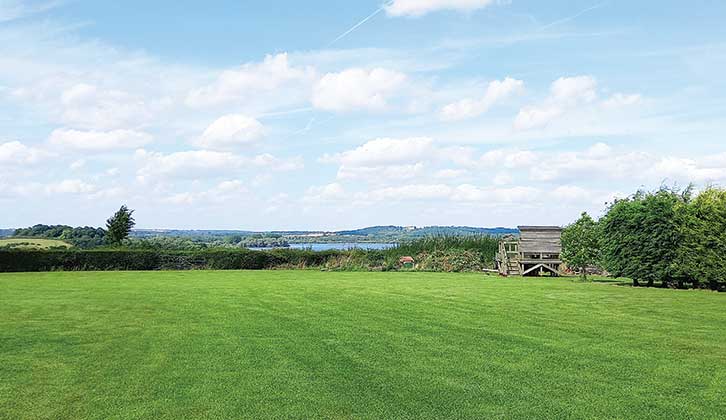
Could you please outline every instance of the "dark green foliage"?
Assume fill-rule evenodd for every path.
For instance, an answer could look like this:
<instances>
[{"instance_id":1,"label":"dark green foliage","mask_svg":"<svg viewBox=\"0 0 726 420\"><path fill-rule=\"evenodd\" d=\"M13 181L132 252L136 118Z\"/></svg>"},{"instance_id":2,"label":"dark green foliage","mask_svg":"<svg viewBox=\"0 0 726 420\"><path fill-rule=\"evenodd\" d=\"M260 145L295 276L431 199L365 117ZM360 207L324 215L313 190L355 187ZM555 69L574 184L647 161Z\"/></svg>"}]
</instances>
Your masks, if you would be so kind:
<instances>
[{"instance_id":1,"label":"dark green foliage","mask_svg":"<svg viewBox=\"0 0 726 420\"><path fill-rule=\"evenodd\" d=\"M680 219L683 223L682 230L683 241L679 263L683 271L688 274L688 279L694 282L696 286L708 287L715 290L726 290L726 190L710 188L701 193L687 205L681 207Z\"/></svg>"},{"instance_id":2,"label":"dark green foliage","mask_svg":"<svg viewBox=\"0 0 726 420\"><path fill-rule=\"evenodd\" d=\"M126 205L122 205L120 209L110 218L108 219L106 224L107 228L107 235L106 237L109 244L119 244L128 237L131 231L135 225L135 221L133 217L134 210L129 210Z\"/></svg>"},{"instance_id":3,"label":"dark green foliage","mask_svg":"<svg viewBox=\"0 0 726 420\"><path fill-rule=\"evenodd\" d=\"M645 192L641 191L626 199L618 200L611 204L605 216L600 220L602 247L602 264L613 276L632 278L635 286L645 281L651 287L657 280L665 287L682 274L677 265L677 260L683 240L681 230L680 207L687 204L690 199L690 187L682 192L664 187L654 192Z\"/></svg>"},{"instance_id":4,"label":"dark green foliage","mask_svg":"<svg viewBox=\"0 0 726 420\"><path fill-rule=\"evenodd\" d=\"M143 250L113 249L101 249L97 250L69 250L31 251L9 250L0 252L0 272L65 271L151 270L217 269L221 270L236 269L266 269L284 267L320 267L336 253L332 252L316 252L300 250L288 250L284 249L267 251L231 250L223 249L196 251Z\"/></svg>"},{"instance_id":5,"label":"dark green foliage","mask_svg":"<svg viewBox=\"0 0 726 420\"><path fill-rule=\"evenodd\" d=\"M586 213L582 213L581 217L574 223L566 227L562 233L562 250L561 257L570 267L579 269L583 279L587 280L587 270L588 266L594 265L599 261L600 255L600 248L598 227L596 222Z\"/></svg>"},{"instance_id":6,"label":"dark green foliage","mask_svg":"<svg viewBox=\"0 0 726 420\"><path fill-rule=\"evenodd\" d=\"M47 225L39 224L28 228L16 229L14 233L15 237L45 238L62 240L80 248L91 248L103 245L105 242L106 231L101 228L85 227L74 227L63 225Z\"/></svg>"}]
</instances>

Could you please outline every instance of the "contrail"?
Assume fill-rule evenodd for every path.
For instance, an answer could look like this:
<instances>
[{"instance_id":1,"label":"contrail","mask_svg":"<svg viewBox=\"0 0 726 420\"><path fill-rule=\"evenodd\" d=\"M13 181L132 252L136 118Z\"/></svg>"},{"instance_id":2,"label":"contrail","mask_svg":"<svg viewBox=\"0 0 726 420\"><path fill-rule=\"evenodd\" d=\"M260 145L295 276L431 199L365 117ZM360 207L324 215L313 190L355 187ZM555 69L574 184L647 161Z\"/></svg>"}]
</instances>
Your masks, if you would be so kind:
<instances>
[{"instance_id":1,"label":"contrail","mask_svg":"<svg viewBox=\"0 0 726 420\"><path fill-rule=\"evenodd\" d=\"M384 7L381 7L364 19L359 22L348 30L336 38L326 46L329 47L349 34L365 23L369 20L374 17L382 11L384 10Z\"/></svg>"},{"instance_id":2,"label":"contrail","mask_svg":"<svg viewBox=\"0 0 726 420\"><path fill-rule=\"evenodd\" d=\"M603 2L590 7L583 10L574 15L555 21L541 27L540 26L540 31L544 30L549 28L572 20L590 11L603 7L607 2Z\"/></svg>"}]
</instances>

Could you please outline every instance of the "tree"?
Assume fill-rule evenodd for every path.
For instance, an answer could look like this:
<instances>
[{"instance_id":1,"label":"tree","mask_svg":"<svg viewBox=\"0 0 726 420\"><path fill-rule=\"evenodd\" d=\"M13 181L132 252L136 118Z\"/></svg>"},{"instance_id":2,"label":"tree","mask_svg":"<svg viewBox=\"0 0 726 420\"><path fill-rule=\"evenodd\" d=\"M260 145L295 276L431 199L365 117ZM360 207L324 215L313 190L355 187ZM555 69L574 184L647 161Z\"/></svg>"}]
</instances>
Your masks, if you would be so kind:
<instances>
[{"instance_id":1,"label":"tree","mask_svg":"<svg viewBox=\"0 0 726 420\"><path fill-rule=\"evenodd\" d=\"M562 258L569 266L579 268L582 279L587 281L587 267L595 264L599 261L600 251L598 225L589 214L583 212L578 220L564 229L562 233Z\"/></svg>"},{"instance_id":2,"label":"tree","mask_svg":"<svg viewBox=\"0 0 726 420\"><path fill-rule=\"evenodd\" d=\"M638 192L629 198L617 200L609 206L607 213L600 221L602 260L604 267L614 275L632 278L634 286L638 286L640 281L646 281L649 287L659 280L663 286L667 286L682 273L678 265L682 242L682 225L680 208L690 201L692 188L688 187L682 192L671 188L663 187L654 192Z\"/></svg>"},{"instance_id":3,"label":"tree","mask_svg":"<svg viewBox=\"0 0 726 420\"><path fill-rule=\"evenodd\" d=\"M686 205L681 207L680 218L682 222L682 233L683 241L681 249L679 265L685 274L696 288L699 284L706 285L713 289L723 289L726 285L726 230L726 190L713 188L708 188Z\"/></svg>"},{"instance_id":4,"label":"tree","mask_svg":"<svg viewBox=\"0 0 726 420\"><path fill-rule=\"evenodd\" d=\"M126 205L122 205L120 209L110 218L106 221L107 231L106 238L109 243L118 245L129 236L131 230L135 225L135 221L133 217L134 210L129 210Z\"/></svg>"}]
</instances>

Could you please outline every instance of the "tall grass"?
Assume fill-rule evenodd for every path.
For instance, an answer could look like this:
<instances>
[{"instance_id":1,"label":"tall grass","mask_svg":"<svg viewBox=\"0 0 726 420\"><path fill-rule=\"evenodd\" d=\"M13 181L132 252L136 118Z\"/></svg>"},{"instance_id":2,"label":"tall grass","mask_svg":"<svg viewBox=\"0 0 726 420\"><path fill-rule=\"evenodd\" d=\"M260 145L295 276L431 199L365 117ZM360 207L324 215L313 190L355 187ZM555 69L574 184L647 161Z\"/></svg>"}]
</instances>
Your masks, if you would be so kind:
<instances>
[{"instance_id":1,"label":"tall grass","mask_svg":"<svg viewBox=\"0 0 726 420\"><path fill-rule=\"evenodd\" d=\"M487 235L470 235L468 236L432 236L403 242L389 250L390 253L398 257L405 256L414 256L421 253L430 253L440 251L475 251L481 253L483 258L493 260L498 249L499 238Z\"/></svg>"}]
</instances>

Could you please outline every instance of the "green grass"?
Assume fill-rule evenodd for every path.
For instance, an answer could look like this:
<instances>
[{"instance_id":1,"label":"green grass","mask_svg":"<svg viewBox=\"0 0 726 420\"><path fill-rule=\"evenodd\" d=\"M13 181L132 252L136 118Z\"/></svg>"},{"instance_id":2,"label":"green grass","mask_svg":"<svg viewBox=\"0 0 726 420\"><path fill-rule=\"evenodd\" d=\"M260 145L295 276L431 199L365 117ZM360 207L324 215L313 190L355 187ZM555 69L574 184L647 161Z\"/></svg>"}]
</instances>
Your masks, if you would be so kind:
<instances>
[{"instance_id":1,"label":"green grass","mask_svg":"<svg viewBox=\"0 0 726 420\"><path fill-rule=\"evenodd\" d=\"M204 272L145 272L0 274L0 419L356 418L722 418L726 412L726 295L710 292L634 288L609 284L581 283L566 279L507 279L471 274L406 273L337 273L308 271Z\"/></svg>"},{"instance_id":2,"label":"green grass","mask_svg":"<svg viewBox=\"0 0 726 420\"><path fill-rule=\"evenodd\" d=\"M7 238L5 239L0 239L0 248L4 247L8 247L24 249L39 249L43 250L50 249L54 247L59 247L70 248L73 246L61 240L36 238Z\"/></svg>"}]
</instances>

